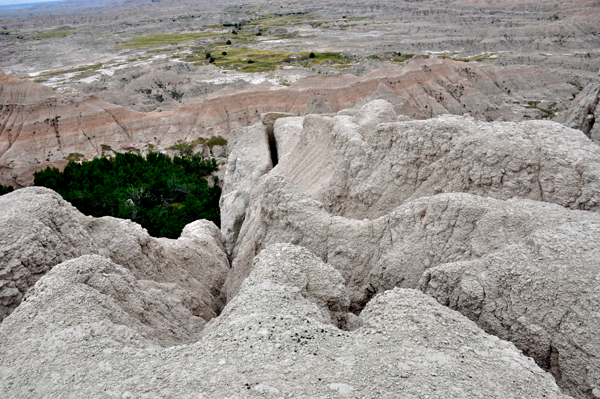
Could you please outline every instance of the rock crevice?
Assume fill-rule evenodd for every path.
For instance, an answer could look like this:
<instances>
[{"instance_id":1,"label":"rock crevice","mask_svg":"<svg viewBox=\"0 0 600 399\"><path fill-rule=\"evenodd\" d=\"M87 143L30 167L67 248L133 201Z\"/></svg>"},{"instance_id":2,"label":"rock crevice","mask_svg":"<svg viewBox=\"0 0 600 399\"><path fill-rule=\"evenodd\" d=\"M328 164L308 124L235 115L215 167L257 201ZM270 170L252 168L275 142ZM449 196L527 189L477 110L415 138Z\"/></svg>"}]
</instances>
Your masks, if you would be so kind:
<instances>
[{"instance_id":1,"label":"rock crevice","mask_svg":"<svg viewBox=\"0 0 600 399\"><path fill-rule=\"evenodd\" d=\"M232 267L222 292L229 301L235 298L243 281L253 272L252 260L260 251L275 243L290 243L302 246L339 271L348 290L349 310L357 314L379 294L395 287L419 289L478 323L485 331L511 341L556 377L563 390L577 397L588 397L600 382L600 363L593 354L600 345L590 334L600 327L593 313L599 306L592 292L600 286L594 238L600 224L600 188L595 177L600 171L600 150L583 133L552 122L482 123L468 117L444 116L424 121L394 121L398 118L390 103L378 99L359 108L332 115L307 115L302 121L284 117L275 123L275 135L291 145L274 168L253 181L243 223L233 246ZM244 151L252 153L257 147L248 142ZM562 320L559 331L555 329L567 309L573 309Z\"/></svg>"}]
</instances>

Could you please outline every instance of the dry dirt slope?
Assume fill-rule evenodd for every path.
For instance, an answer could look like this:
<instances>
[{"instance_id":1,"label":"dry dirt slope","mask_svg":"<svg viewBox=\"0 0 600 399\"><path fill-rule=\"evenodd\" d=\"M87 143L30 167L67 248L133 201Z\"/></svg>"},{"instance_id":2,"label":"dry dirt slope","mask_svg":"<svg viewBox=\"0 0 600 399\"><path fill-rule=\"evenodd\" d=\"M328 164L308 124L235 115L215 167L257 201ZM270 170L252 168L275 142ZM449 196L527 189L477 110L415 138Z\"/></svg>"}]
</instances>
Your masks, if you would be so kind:
<instances>
[{"instance_id":1,"label":"dry dirt slope","mask_svg":"<svg viewBox=\"0 0 600 399\"><path fill-rule=\"evenodd\" d=\"M76 103L56 95L46 87L0 74L0 184L12 184L18 187L31 184L33 172L49 165L63 166L68 157L89 159L116 151L131 151L145 153L150 148L165 150L179 141L191 144L197 139L220 135L227 138L232 128L254 124L262 113L274 111L304 114L311 99L319 94L334 112L353 106L365 99L384 98L392 102L397 113L420 119L448 113L461 115L467 112L482 120L518 120L543 117L545 113L530 105L530 100L541 106L564 110L574 89L556 76L537 67L499 67L432 58L427 60L415 59L402 68L390 68L374 71L362 77L351 75L326 76L302 79L286 89L237 92L230 90L196 104L185 105L175 111L142 113L101 101L93 97ZM198 144L195 151L208 151Z\"/></svg>"}]
</instances>

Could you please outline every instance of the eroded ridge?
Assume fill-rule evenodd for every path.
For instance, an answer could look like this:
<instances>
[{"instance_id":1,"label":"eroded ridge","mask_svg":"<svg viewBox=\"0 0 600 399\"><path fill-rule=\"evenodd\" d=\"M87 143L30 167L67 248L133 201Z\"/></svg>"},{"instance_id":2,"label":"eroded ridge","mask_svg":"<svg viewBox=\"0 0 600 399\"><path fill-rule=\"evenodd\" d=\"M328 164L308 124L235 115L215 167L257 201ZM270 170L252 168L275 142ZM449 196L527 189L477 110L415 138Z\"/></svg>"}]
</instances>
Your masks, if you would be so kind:
<instances>
[{"instance_id":1,"label":"eroded ridge","mask_svg":"<svg viewBox=\"0 0 600 399\"><path fill-rule=\"evenodd\" d=\"M412 121L395 115L392 105L378 99L358 109L332 114L277 119L274 132L282 149L278 165L257 179L255 174L246 207L240 208L244 221L236 235L236 244L229 243L233 260L223 292L229 299L234 298L242 282L252 272L252 260L261 250L274 243L292 243L304 247L341 272L348 294L349 310L357 315L377 294L396 287L420 289L473 320L490 333L509 340L553 374L563 389L576 397L590 397L600 382L600 364L595 355L600 344L592 335L600 326L593 312L599 307L594 293L600 286L597 249L594 240L600 225L598 210L599 188L595 177L600 169L600 150L583 133L552 122L482 123L467 117L444 116L425 121Z\"/></svg>"},{"instance_id":2,"label":"eroded ridge","mask_svg":"<svg viewBox=\"0 0 600 399\"><path fill-rule=\"evenodd\" d=\"M346 301L343 280L339 272L303 248L287 244L277 244L266 249L256 258L253 270L236 297L228 303L221 315L208 323L197 342L161 350L149 342L130 324L117 299L98 288L102 279L116 279L123 272L113 268L109 260L95 255L78 258L56 266L38 282L28 299L0 325L3 393L8 397L78 397L103 393L114 396L208 398L229 396L258 397L283 395L363 398L365 393L385 398L426 395L444 398L477 398L481 396L496 398L539 397L566 399L551 377L509 343L487 334L462 315L438 304L434 299L414 290L396 289L375 297L361 315L362 328L349 332L333 326L330 307L333 303L343 307ZM159 306L166 298L157 295L152 306Z\"/></svg>"}]
</instances>

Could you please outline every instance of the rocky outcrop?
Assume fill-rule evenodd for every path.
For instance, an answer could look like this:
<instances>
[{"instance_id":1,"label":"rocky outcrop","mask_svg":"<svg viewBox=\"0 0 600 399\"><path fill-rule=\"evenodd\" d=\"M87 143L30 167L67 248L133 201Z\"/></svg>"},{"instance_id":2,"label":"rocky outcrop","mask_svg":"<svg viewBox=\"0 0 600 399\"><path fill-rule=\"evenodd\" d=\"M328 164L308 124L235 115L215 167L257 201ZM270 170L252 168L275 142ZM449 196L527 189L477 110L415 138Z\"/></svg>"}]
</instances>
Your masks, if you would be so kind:
<instances>
[{"instance_id":1,"label":"rocky outcrop","mask_svg":"<svg viewBox=\"0 0 600 399\"><path fill-rule=\"evenodd\" d=\"M600 328L600 321L592 314L597 298L592 293L600 289L594 233L600 227L598 174L600 170L600 150L581 132L553 122L483 123L468 117L445 116L423 121L390 122L396 117L392 105L380 100L365 105L362 109L328 116L306 115L300 132L298 118L280 119L275 124L275 137L285 137L289 128L289 142L296 142L253 189L232 254L233 264L223 291L231 301L252 271L252 260L261 250L275 243L292 243L306 248L340 272L348 291L351 311L357 313L377 294L395 287L422 289L479 323L486 331L510 340L554 374L562 388L578 397L589 397L599 383L600 363L594 354L600 350L600 342L585 338ZM573 272L564 285L566 263ZM574 320L566 319L572 310Z\"/></svg>"},{"instance_id":2,"label":"rocky outcrop","mask_svg":"<svg viewBox=\"0 0 600 399\"><path fill-rule=\"evenodd\" d=\"M283 118L277 120L274 125L274 131L273 135L278 153L278 160L284 157L294 149L298 142L302 134L303 128L304 117L289 117Z\"/></svg>"},{"instance_id":3,"label":"rocky outcrop","mask_svg":"<svg viewBox=\"0 0 600 399\"><path fill-rule=\"evenodd\" d=\"M461 115L468 112L478 119L487 120L505 119L512 120L541 117L542 112L535 108L528 108L527 101L540 98L554 103L557 110L567 107L561 103L572 94L572 87L552 74L537 67L499 67L434 58L426 59L419 57L403 67L377 69L361 77L347 74L329 75L300 79L288 87L276 90L222 90L196 103L186 104L172 111L142 113L92 97L79 101L58 97L44 98L49 94L47 88L27 80L4 78L0 81L0 86L9 85L11 90L0 88L1 92L20 93L33 93L35 88L40 94L3 96L0 112L0 185L10 183L17 187L32 184L33 172L47 166L64 166L66 159L88 159L128 151L145 154L149 149L177 154L171 147L178 143L184 142L193 147L199 138L218 136L227 138L233 129L248 126L258 121L261 114L272 112L285 112L299 115L304 113L311 98L323 98L318 112L332 110L336 112L353 106L371 92L374 99L382 96L382 84L390 90L383 97L392 102L396 113L419 119L427 118L448 113ZM193 151L209 153L198 144ZM22 101L26 101L28 107L23 107Z\"/></svg>"},{"instance_id":4,"label":"rocky outcrop","mask_svg":"<svg viewBox=\"0 0 600 399\"><path fill-rule=\"evenodd\" d=\"M377 293L394 287L421 288L445 304L474 320L488 332L513 342L546 369L551 370L563 388L578 397L586 397L599 383L600 364L595 356L600 344L593 336L600 323L594 314L600 285L595 238L600 228L600 216L582 211L571 211L556 205L526 200L501 201L464 194L442 194L411 201L383 217L370 221L360 221L333 216L324 210L322 205L299 191L295 186L279 177L271 177L265 184L260 204L248 212L254 217L242 229L239 247L226 287L234 293L236 279L242 280L252 270L246 266L255 253L272 243L290 242L303 246L340 271L349 293L350 308L357 312ZM423 281L419 284L419 277L424 273Z\"/></svg>"},{"instance_id":5,"label":"rocky outcrop","mask_svg":"<svg viewBox=\"0 0 600 399\"><path fill-rule=\"evenodd\" d=\"M357 111L355 115L319 116L306 116L303 121L303 131L298 132L299 120L291 119L289 128L283 118L274 134L285 143L287 135L296 144L293 150L281 151L294 154L286 159L282 158L272 173L287 177L302 190L323 203L328 211L334 214L358 219L379 217L408 201L422 197L447 192L463 192L500 199L523 198L555 203L571 209L600 210L600 149L594 145L581 133L552 122L536 121L517 123L481 123L469 117L444 116L424 121L411 121L392 123L397 118L389 102L377 99Z\"/></svg>"},{"instance_id":6,"label":"rocky outcrop","mask_svg":"<svg viewBox=\"0 0 600 399\"><path fill-rule=\"evenodd\" d=\"M32 186L0 197L0 281L0 317L4 318L20 304L28 289L57 264L89 254L96 254L108 258L112 262L108 267L115 270L127 280L130 274L139 280L147 281L149 289L156 284L158 291L164 291L181 298L187 298L184 302L199 324L204 324L219 312L223 305L219 298L219 287L223 284L229 265L224 249L222 235L212 222L197 221L186 226L178 240L150 237L145 229L133 222L110 217L94 218L85 216L51 190ZM183 334L181 340L185 341L191 338Z\"/></svg>"},{"instance_id":7,"label":"rocky outcrop","mask_svg":"<svg viewBox=\"0 0 600 399\"><path fill-rule=\"evenodd\" d=\"M328 106L323 98L319 95L310 98L308 102L305 114L324 114L333 112L333 110Z\"/></svg>"},{"instance_id":8,"label":"rocky outcrop","mask_svg":"<svg viewBox=\"0 0 600 399\"><path fill-rule=\"evenodd\" d=\"M560 386L575 397L595 397L590 395L600 382L600 363L597 356L600 345L600 340L595 332L600 326L600 317L597 312L600 307L600 270L598 263L600 252L593 237L600 233L600 221L596 218L590 218L579 215L565 215L550 228L537 230L522 240L484 257L467 261L447 263L427 270L421 281L420 288L443 304L464 314L489 333L513 342L529 356L533 357L543 368L551 371Z\"/></svg>"},{"instance_id":9,"label":"rocky outcrop","mask_svg":"<svg viewBox=\"0 0 600 399\"><path fill-rule=\"evenodd\" d=\"M249 203L251 190L258 182L259 178L271 170L273 165L271 158L266 125L257 124L250 127L237 129L232 132L230 137L231 149L223 185L224 192L220 200L221 218L221 229L225 237L227 249L231 252L236 241L239 230L244 220L246 209Z\"/></svg>"},{"instance_id":10,"label":"rocky outcrop","mask_svg":"<svg viewBox=\"0 0 600 399\"><path fill-rule=\"evenodd\" d=\"M210 322L196 342L165 349L157 347L149 331L161 334L152 323L161 306L174 307L173 318L180 322L186 316L176 300L156 286L145 310L138 310L136 301L146 298L148 288L125 271L101 256L84 256L58 265L39 281L24 303L0 325L0 364L4 371L0 376L4 397L79 397L101 393L118 397L136 397L145 393L173 397L262 397L266 396L329 397L363 397L366 393L384 398L420 395L469 398L487 397L494 398L539 397L566 399L551 377L509 343L484 333L471 321L414 290L395 289L375 297L361 315L363 327L351 332L340 330L330 323L329 306L344 305L344 289L340 273L304 249L284 244L269 247L256 258L254 269L237 296L226 307L220 317Z\"/></svg>"},{"instance_id":11,"label":"rocky outcrop","mask_svg":"<svg viewBox=\"0 0 600 399\"><path fill-rule=\"evenodd\" d=\"M54 91L47 87L27 80L23 80L4 74L0 70L0 105L18 104L22 106L26 106L32 104L36 104L37 102L50 100L58 97Z\"/></svg>"},{"instance_id":12,"label":"rocky outcrop","mask_svg":"<svg viewBox=\"0 0 600 399\"><path fill-rule=\"evenodd\" d=\"M564 111L557 116L555 120L569 127L581 130L593 141L600 146L600 123L596 123L600 118L600 83L591 83L582 90L575 98L569 109Z\"/></svg>"}]
</instances>

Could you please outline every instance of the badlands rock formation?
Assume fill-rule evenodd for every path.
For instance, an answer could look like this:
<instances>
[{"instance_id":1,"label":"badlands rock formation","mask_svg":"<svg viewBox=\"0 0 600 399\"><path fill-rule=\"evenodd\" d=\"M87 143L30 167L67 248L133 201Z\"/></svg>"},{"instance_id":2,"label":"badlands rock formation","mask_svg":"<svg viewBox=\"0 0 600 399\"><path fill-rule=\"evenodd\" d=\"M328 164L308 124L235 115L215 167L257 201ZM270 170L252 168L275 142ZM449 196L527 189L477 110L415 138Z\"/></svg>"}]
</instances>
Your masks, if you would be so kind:
<instances>
[{"instance_id":1,"label":"badlands rock formation","mask_svg":"<svg viewBox=\"0 0 600 399\"><path fill-rule=\"evenodd\" d=\"M347 302L341 274L305 249L287 244L270 246L256 258L253 270L238 294L225 308L222 314L207 325L195 343L165 348L160 346L160 333L156 337L143 334L156 315L151 311L171 304L166 296L153 295L146 312L131 314L130 307L147 298L147 287L127 270L98 255L86 255L57 265L37 283L21 306L0 324L0 383L4 397L133 397L155 398L290 397L353 398L376 397L500 398L537 397L565 399L551 376L519 352L512 344L485 333L465 317L417 291L397 288L375 297L361 314L362 327L352 332L340 330L331 324L330 307L342 308Z\"/></svg>"},{"instance_id":2,"label":"badlands rock formation","mask_svg":"<svg viewBox=\"0 0 600 399\"><path fill-rule=\"evenodd\" d=\"M235 223L224 219L223 224L242 226L225 232L233 262L223 291L231 301L246 277L251 274L253 257L273 243L292 243L304 247L340 272L349 294L349 310L357 314L377 294L396 287L419 288L478 323L486 331L508 339L554 375L562 389L577 397L590 397L600 389L600 342L594 336L600 325L596 315L600 285L600 255L595 241L600 231L599 201L600 149L581 132L553 122L479 122L470 117L445 116L423 121L390 122L397 118L392 104L378 99L357 110L348 110L335 114L277 119L273 127L279 154L276 166L258 180L255 171L243 155L264 153L260 171L268 170L267 137L260 142L239 140L231 147L232 163L249 166L244 176L239 169L225 177L224 199L246 183L243 202L237 203ZM222 217L229 217L225 203ZM242 213L241 203L249 204ZM256 133L258 127L246 128Z\"/></svg>"},{"instance_id":3,"label":"badlands rock formation","mask_svg":"<svg viewBox=\"0 0 600 399\"><path fill-rule=\"evenodd\" d=\"M98 281L97 288L106 293L120 291L118 286L138 280L134 287L119 294L128 312L141 319L149 318L153 329L164 330L162 339L169 344L194 341L201 327L221 310L223 305L219 297L219 288L224 282L229 266L219 230L212 222L200 221L187 225L178 240L150 237L147 232L134 222L109 217L95 218L85 216L51 190L33 186L0 197L0 299L0 321L20 304L30 287L57 264L86 255L94 254L109 259L102 265L115 274L115 280ZM154 296L164 297L162 309L153 309ZM186 315L184 325L174 319ZM172 306L177 316L168 310ZM99 258L89 257L94 263ZM143 315L154 311L156 315Z\"/></svg>"},{"instance_id":4,"label":"badlands rock formation","mask_svg":"<svg viewBox=\"0 0 600 399\"><path fill-rule=\"evenodd\" d=\"M50 165L63 166L68 157L89 159L118 152L130 151L144 153L150 148L160 151L169 151L169 147L181 141L191 144L197 139L220 135L227 138L233 128L250 125L259 120L260 115L267 112L286 112L299 115L306 112L309 102L319 94L323 100L308 107L309 112L337 111L352 107L368 94L370 99L382 98L392 102L396 113L422 119L448 113L460 115L468 113L481 120L518 120L540 117L543 112L528 105L528 101L545 101L544 106L559 110L565 109L574 89L558 77L538 67L499 67L434 58L411 60L404 68L387 68L376 70L362 77L351 75L320 76L301 79L289 87L277 90L236 91L231 89L218 92L197 103L183 105L175 111L141 113L91 97L78 102L55 96L44 86L5 76L0 79L0 184L20 187L31 184L33 172ZM209 154L209 148L199 144L194 151Z\"/></svg>"},{"instance_id":5,"label":"badlands rock formation","mask_svg":"<svg viewBox=\"0 0 600 399\"><path fill-rule=\"evenodd\" d=\"M386 100L376 99L352 110L298 117L283 113L265 114L261 123L232 131L222 201L223 235L210 223L200 220L187 226L178 240L152 238L137 224L108 217L96 219L84 216L49 189L25 188L0 197L0 292L4 319L0 325L0 385L6 397L79 397L103 394L113 397L365 397L516 398L520 397L593 398L600 396L599 319L600 297L599 201L600 149L581 132L553 122L480 122L469 116L443 116L426 120L410 120Z\"/></svg>"},{"instance_id":6,"label":"badlands rock formation","mask_svg":"<svg viewBox=\"0 0 600 399\"><path fill-rule=\"evenodd\" d=\"M570 107L557 116L556 121L562 123L567 126L583 131L591 140L600 145L600 123L595 123L600 120L600 83L591 83L582 90L577 96Z\"/></svg>"},{"instance_id":7,"label":"badlands rock formation","mask_svg":"<svg viewBox=\"0 0 600 399\"><path fill-rule=\"evenodd\" d=\"M232 251L245 216L250 198L250 193L253 187L258 184L259 179L270 170L273 166L268 140L267 127L261 123L244 129L233 130L230 136L230 147L232 151L229 156L224 184L227 188L227 194L221 196L219 208L223 209L221 230L227 238L226 243L228 251ZM260 151L255 150L260 147Z\"/></svg>"},{"instance_id":8,"label":"badlands rock formation","mask_svg":"<svg viewBox=\"0 0 600 399\"><path fill-rule=\"evenodd\" d=\"M600 210L600 148L594 145L581 133L552 122L534 121L519 123L480 123L469 117L445 116L425 121L409 121L377 125L378 122L393 122L397 117L389 103L379 100L366 105L353 116L341 115L333 117L306 116L303 123L304 130L287 160L284 153L275 173L288 177L303 190L324 203L328 210L337 215L355 218L374 218L393 210L396 206L416 198L446 192L465 192L481 196L505 199L517 197L556 203L572 209Z\"/></svg>"},{"instance_id":9,"label":"badlands rock formation","mask_svg":"<svg viewBox=\"0 0 600 399\"><path fill-rule=\"evenodd\" d=\"M28 105L36 105L37 102L42 102L56 97L56 93L46 86L40 85L28 80L18 79L12 76L5 75L0 72L0 103L3 106L7 106L10 104L17 104L24 107L26 109Z\"/></svg>"},{"instance_id":10,"label":"badlands rock formation","mask_svg":"<svg viewBox=\"0 0 600 399\"><path fill-rule=\"evenodd\" d=\"M241 32L253 35L237 42L235 35L230 35L234 45L248 46L254 49L282 51L338 51L350 56L356 61L350 73L363 74L386 62L398 52L420 54L428 52L445 53L459 58L485 54L488 62L497 65L537 65L556 72L577 86L584 86L591 82L600 65L600 39L597 22L600 18L600 8L597 0L470 0L385 1L357 0L350 3L342 0L304 0L300 2L268 2L253 0L230 0L226 2L200 2L189 0L166 0L151 2L145 0L111 1L102 0L47 4L13 10L2 8L0 68L21 77L33 72L64 70L74 66L95 65L129 71L124 75L117 73L94 89L98 95L124 105L134 103L139 106L144 96L132 90L136 83L120 82L121 78L145 72L135 64L141 59L159 56L179 60L184 56L212 46L220 34L229 32L222 24L245 23L254 18L253 24L241 26ZM155 42L149 54L145 48L122 46L132 39L154 34L179 35L171 46L161 41ZM332 72L336 69L322 63L307 70L295 69L294 73ZM71 93L77 89L75 82L80 78L72 75L66 78ZM211 87L207 83L190 88L186 94L196 95L198 86ZM272 21L272 15L284 15L284 23ZM71 29L70 34L53 37L56 31ZM194 38L185 38L190 33L203 33ZM254 36L259 25L263 36ZM82 80L89 82L91 77L87 73Z\"/></svg>"}]
</instances>

